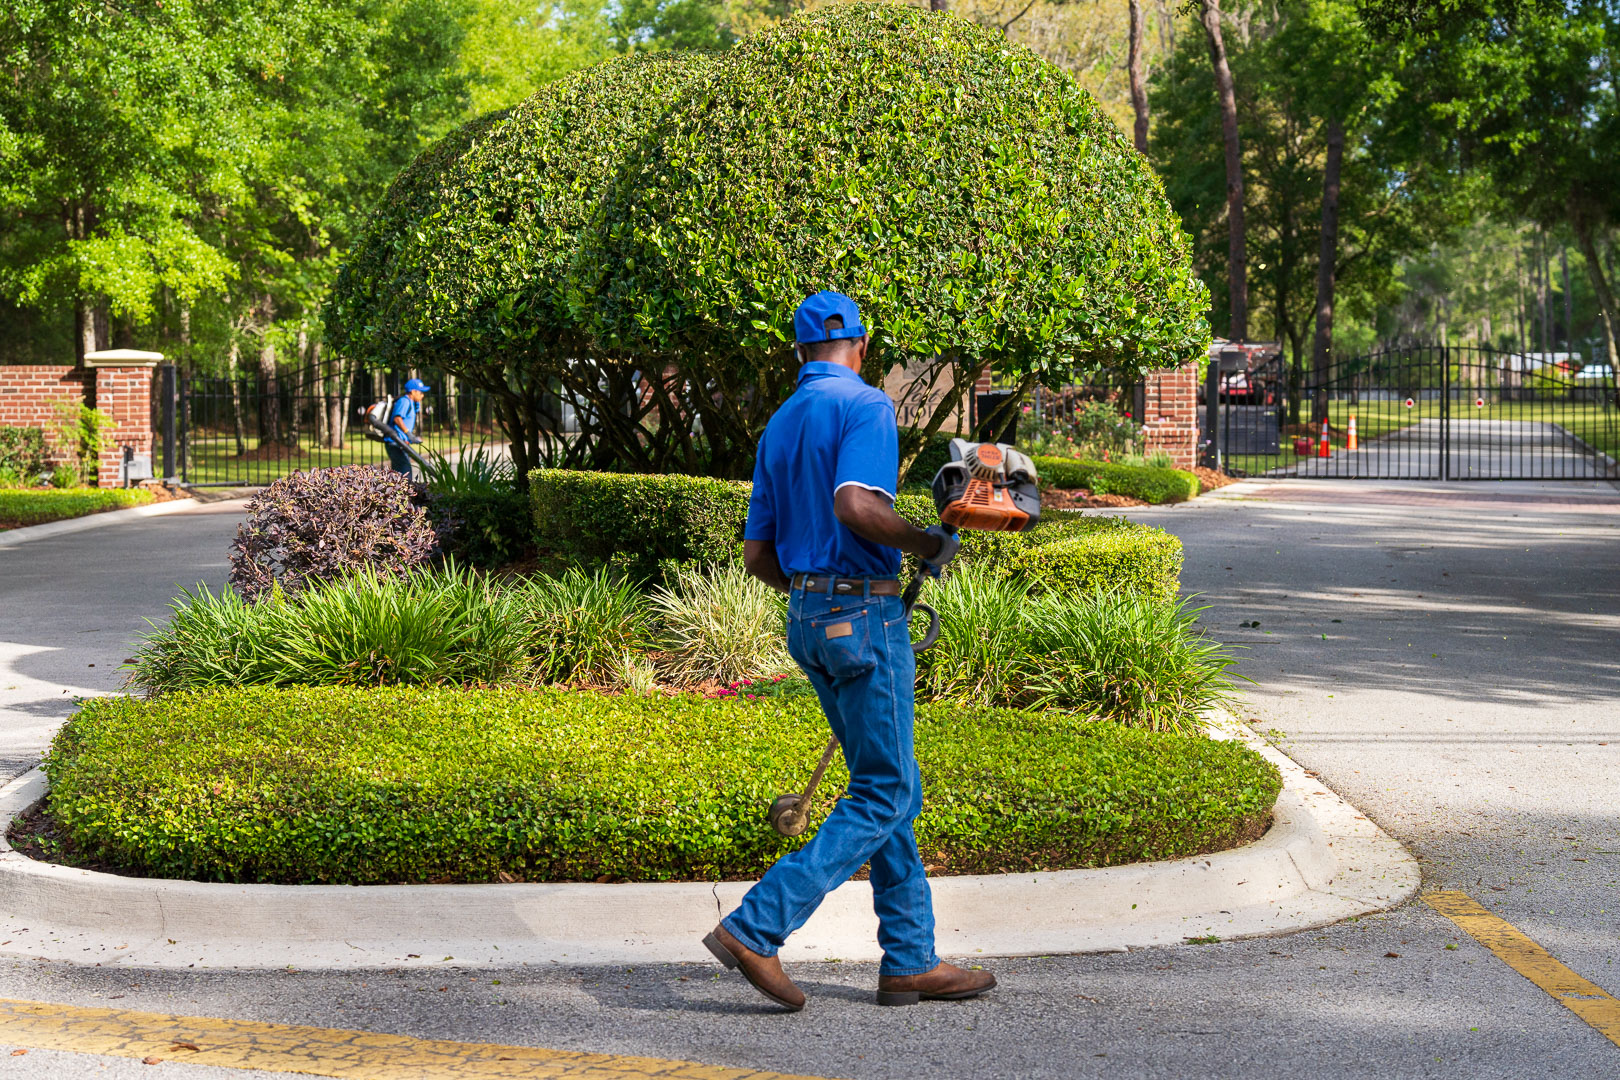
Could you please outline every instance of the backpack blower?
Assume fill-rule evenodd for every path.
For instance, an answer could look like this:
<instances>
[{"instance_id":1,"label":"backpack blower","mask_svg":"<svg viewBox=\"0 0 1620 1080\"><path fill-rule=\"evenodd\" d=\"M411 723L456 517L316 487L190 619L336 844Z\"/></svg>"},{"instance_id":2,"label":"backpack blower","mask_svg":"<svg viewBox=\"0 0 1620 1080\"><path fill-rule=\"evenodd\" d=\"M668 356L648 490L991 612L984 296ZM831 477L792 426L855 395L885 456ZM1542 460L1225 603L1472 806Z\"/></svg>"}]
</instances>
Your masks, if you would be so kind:
<instances>
[{"instance_id":1,"label":"backpack blower","mask_svg":"<svg viewBox=\"0 0 1620 1080\"><path fill-rule=\"evenodd\" d=\"M950 460L939 469L932 482L932 496L942 524L953 533L961 529L995 532L1022 532L1033 528L1039 522L1040 506L1037 471L1032 459L1007 444L975 443L957 437L949 443ZM772 827L783 836L798 836L807 828L812 796L837 750L838 740L833 736L828 743L803 792L782 794L773 800L767 815ZM922 640L912 644L913 653L922 653L936 645L940 628L938 612L918 600L928 569L922 565L910 581L901 598L908 617L915 607L927 612L930 622Z\"/></svg>"}]
</instances>

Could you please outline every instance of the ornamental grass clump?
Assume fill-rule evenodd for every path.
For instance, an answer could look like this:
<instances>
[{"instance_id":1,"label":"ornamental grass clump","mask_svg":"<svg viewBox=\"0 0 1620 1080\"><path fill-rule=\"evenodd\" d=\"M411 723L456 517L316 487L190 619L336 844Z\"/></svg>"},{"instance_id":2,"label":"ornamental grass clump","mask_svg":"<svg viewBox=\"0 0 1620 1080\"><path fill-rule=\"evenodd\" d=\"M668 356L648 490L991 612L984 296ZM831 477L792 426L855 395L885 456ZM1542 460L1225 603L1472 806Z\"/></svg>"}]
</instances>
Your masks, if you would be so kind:
<instances>
[{"instance_id":1,"label":"ornamental grass clump","mask_svg":"<svg viewBox=\"0 0 1620 1080\"><path fill-rule=\"evenodd\" d=\"M926 601L940 614L941 635L934 649L919 655L919 691L928 698L946 698L978 704L998 704L1019 698L1018 682L1025 639L1021 610L1030 598L1028 581L1003 580L983 568L968 564L929 586ZM920 631L927 616L918 613L912 625Z\"/></svg>"},{"instance_id":2,"label":"ornamental grass clump","mask_svg":"<svg viewBox=\"0 0 1620 1080\"><path fill-rule=\"evenodd\" d=\"M522 616L537 678L543 682L570 683L650 688L649 664L642 655L653 642L652 612L646 597L634 583L601 569L589 574L572 567L558 578L541 574L513 588L513 599Z\"/></svg>"},{"instance_id":3,"label":"ornamental grass clump","mask_svg":"<svg viewBox=\"0 0 1620 1080\"><path fill-rule=\"evenodd\" d=\"M430 559L439 541L410 480L391 470L358 464L292 473L276 481L248 502L246 519L238 528L230 553L230 584L249 602L279 589L294 595L313 582L334 580L364 569L381 576L401 575Z\"/></svg>"},{"instance_id":4,"label":"ornamental grass clump","mask_svg":"<svg viewBox=\"0 0 1620 1080\"><path fill-rule=\"evenodd\" d=\"M532 670L523 608L516 595L496 588L484 576L454 566L392 578L363 570L333 582L315 582L294 596L274 587L253 604L230 592L214 593L202 585L173 602L171 618L142 641L131 666L130 685L152 694L233 685L320 685L457 684L528 681Z\"/></svg>"},{"instance_id":5,"label":"ornamental grass clump","mask_svg":"<svg viewBox=\"0 0 1620 1080\"><path fill-rule=\"evenodd\" d=\"M669 586L655 588L651 600L660 625L660 643L665 655L665 671L676 684L690 684L713 680L728 684L749 676L772 675L792 668L783 635L786 606L784 598L737 566L727 564L708 569L689 565L674 568Z\"/></svg>"},{"instance_id":6,"label":"ornamental grass clump","mask_svg":"<svg viewBox=\"0 0 1620 1080\"><path fill-rule=\"evenodd\" d=\"M1204 712L1228 705L1234 697L1235 658L1194 626L1201 608L1189 608L1184 601L1167 605L1131 593L1099 592L1078 599L1051 594L1033 598L1022 611L1027 658L1019 671L1023 684L1019 698L1026 706L1064 708L1154 731L1189 733L1200 731Z\"/></svg>"},{"instance_id":7,"label":"ornamental grass clump","mask_svg":"<svg viewBox=\"0 0 1620 1080\"><path fill-rule=\"evenodd\" d=\"M1235 658L1196 628L1197 609L1127 591L1099 591L1077 595L1060 591L1032 592L1028 580L1004 577L969 564L931 586L926 600L940 612L942 627L938 645L918 657L919 691L926 696L992 705L1058 709L1154 731L1197 733L1206 712L1226 705L1234 698Z\"/></svg>"}]
</instances>

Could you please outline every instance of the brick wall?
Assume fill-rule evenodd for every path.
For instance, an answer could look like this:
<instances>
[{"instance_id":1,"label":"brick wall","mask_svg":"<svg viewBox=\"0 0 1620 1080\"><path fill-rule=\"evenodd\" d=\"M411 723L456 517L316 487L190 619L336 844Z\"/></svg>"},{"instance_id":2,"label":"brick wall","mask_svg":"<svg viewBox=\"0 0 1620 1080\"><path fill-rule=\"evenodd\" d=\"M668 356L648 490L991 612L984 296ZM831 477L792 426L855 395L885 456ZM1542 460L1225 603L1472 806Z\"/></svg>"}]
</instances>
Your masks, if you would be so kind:
<instances>
[{"instance_id":1,"label":"brick wall","mask_svg":"<svg viewBox=\"0 0 1620 1080\"><path fill-rule=\"evenodd\" d=\"M133 446L138 454L154 451L152 412L152 367L116 367L86 368L34 365L0 365L0 425L38 427L44 429L52 464L71 463L76 455L71 445L60 445L56 433L64 405L88 404L110 417L109 439L99 458L97 483L104 488L120 486L123 446Z\"/></svg>"},{"instance_id":2,"label":"brick wall","mask_svg":"<svg viewBox=\"0 0 1620 1080\"><path fill-rule=\"evenodd\" d=\"M58 445L56 430L62 418L61 409L87 401L87 388L94 376L93 371L71 367L29 365L0 365L0 425L42 428L45 434L52 465L71 463L75 456L72 446Z\"/></svg>"},{"instance_id":3,"label":"brick wall","mask_svg":"<svg viewBox=\"0 0 1620 1080\"><path fill-rule=\"evenodd\" d=\"M1145 430L1147 455L1162 452L1170 454L1174 467L1190 470L1197 462L1197 363L1193 362L1178 368L1151 372L1146 380L1144 417L1140 418Z\"/></svg>"}]
</instances>

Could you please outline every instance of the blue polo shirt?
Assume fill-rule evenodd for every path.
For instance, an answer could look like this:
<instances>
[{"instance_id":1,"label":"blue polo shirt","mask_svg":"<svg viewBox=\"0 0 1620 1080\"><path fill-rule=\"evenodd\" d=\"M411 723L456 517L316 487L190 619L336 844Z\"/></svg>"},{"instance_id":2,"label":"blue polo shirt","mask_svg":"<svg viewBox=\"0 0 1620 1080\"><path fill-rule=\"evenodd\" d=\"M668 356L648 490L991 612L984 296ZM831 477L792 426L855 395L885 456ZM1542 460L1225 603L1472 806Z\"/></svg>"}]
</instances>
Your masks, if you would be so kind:
<instances>
[{"instance_id":1,"label":"blue polo shirt","mask_svg":"<svg viewBox=\"0 0 1620 1080\"><path fill-rule=\"evenodd\" d=\"M774 542L781 567L787 574L810 573L889 578L900 573L901 551L861 539L838 521L834 513L834 493L850 483L879 492L893 500L898 484L898 435L894 405L884 392L865 383L855 372L839 364L812 361L800 369L797 389L770 420L760 440L745 534L745 539Z\"/></svg>"},{"instance_id":2,"label":"blue polo shirt","mask_svg":"<svg viewBox=\"0 0 1620 1080\"><path fill-rule=\"evenodd\" d=\"M389 419L386 425L390 432L398 431L394 421L395 417L403 420L405 431L414 433L420 405L406 394L402 394L394 400L390 412ZM386 438L385 442L398 445L398 440L393 438Z\"/></svg>"}]
</instances>

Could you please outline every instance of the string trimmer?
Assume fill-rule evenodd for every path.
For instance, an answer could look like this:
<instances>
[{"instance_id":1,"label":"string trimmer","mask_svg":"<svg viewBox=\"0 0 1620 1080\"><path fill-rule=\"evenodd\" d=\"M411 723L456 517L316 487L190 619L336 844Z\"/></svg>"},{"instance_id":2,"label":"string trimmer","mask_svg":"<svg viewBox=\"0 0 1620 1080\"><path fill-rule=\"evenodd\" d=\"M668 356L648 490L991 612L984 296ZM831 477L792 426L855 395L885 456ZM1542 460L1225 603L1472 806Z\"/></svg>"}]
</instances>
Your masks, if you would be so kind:
<instances>
[{"instance_id":1,"label":"string trimmer","mask_svg":"<svg viewBox=\"0 0 1620 1080\"><path fill-rule=\"evenodd\" d=\"M954 534L959 529L1008 532L1028 531L1039 521L1040 503L1036 466L1027 456L1008 445L953 439L949 446L950 459L933 478L932 495L942 524ZM772 801L767 818L779 835L798 836L807 828L812 797L839 747L836 736L830 738L803 792L782 794ZM918 599L928 573L926 565L917 570L901 597L908 619L913 609L920 609L929 615L929 625L921 641L912 643L914 654L925 652L937 643L940 627L938 612Z\"/></svg>"}]
</instances>

